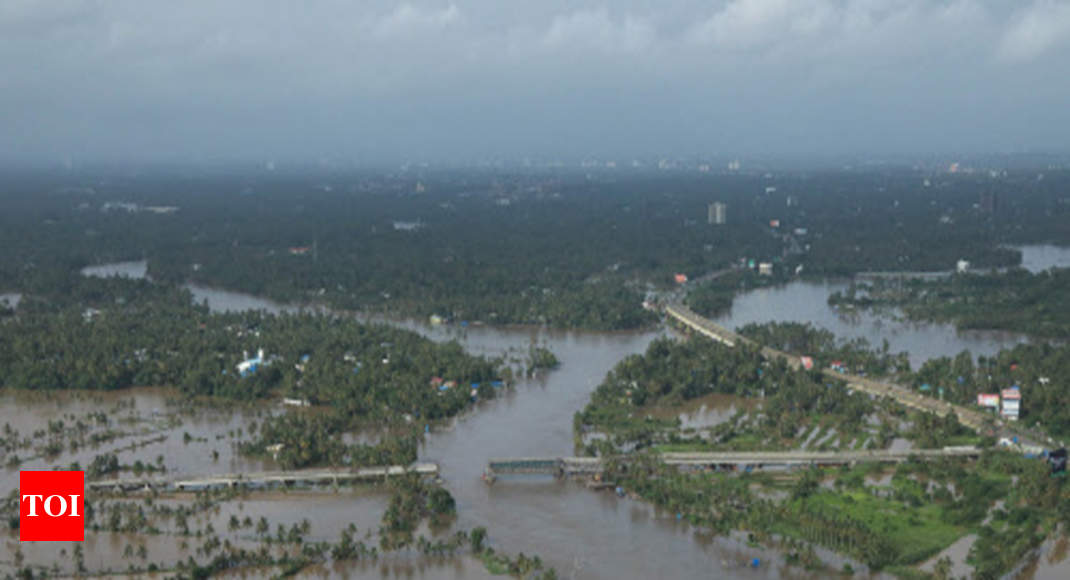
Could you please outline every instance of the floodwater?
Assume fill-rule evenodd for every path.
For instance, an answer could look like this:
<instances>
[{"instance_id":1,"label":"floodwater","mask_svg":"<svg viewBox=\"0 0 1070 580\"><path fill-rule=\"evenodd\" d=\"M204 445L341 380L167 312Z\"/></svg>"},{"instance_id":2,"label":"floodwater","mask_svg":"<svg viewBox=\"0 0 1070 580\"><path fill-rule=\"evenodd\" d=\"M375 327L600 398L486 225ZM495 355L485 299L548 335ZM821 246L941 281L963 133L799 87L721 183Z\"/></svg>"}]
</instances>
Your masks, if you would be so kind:
<instances>
[{"instance_id":1,"label":"floodwater","mask_svg":"<svg viewBox=\"0 0 1070 580\"><path fill-rule=\"evenodd\" d=\"M1070 248L1066 247L1050 245L1029 245L1025 246L1011 246L1022 252L1022 267L1034 273L1046 270L1050 268L1065 268L1070 267Z\"/></svg>"},{"instance_id":2,"label":"floodwater","mask_svg":"<svg viewBox=\"0 0 1070 580\"><path fill-rule=\"evenodd\" d=\"M925 562L921 567L921 569L928 572L932 572L939 561L945 557L949 559L951 563L950 577L954 578L969 577L973 569L966 561L970 550L977 538L977 534L967 534L954 542L949 546Z\"/></svg>"},{"instance_id":3,"label":"floodwater","mask_svg":"<svg viewBox=\"0 0 1070 580\"><path fill-rule=\"evenodd\" d=\"M680 428L684 430L693 429L701 432L729 420L739 412L744 411L751 411L758 406L758 400L732 395L715 393L691 400L679 406L658 408L651 409L650 415L660 418L677 418L680 422Z\"/></svg>"},{"instance_id":4,"label":"floodwater","mask_svg":"<svg viewBox=\"0 0 1070 580\"><path fill-rule=\"evenodd\" d=\"M795 281L783 286L757 289L736 298L729 312L714 320L729 328L738 328L750 323L783 322L809 323L832 332L840 339L865 338L873 348L879 348L886 339L893 353L908 351L912 368L917 369L928 359L946 356L952 357L967 349L975 356L996 354L999 350L1029 341L1027 337L1015 333L998 331L959 331L949 324L894 320L868 311L838 310L828 305L827 299L832 292L846 290L848 282L832 281L819 282Z\"/></svg>"},{"instance_id":5,"label":"floodwater","mask_svg":"<svg viewBox=\"0 0 1070 580\"><path fill-rule=\"evenodd\" d=\"M1070 538L1063 536L1054 540L1050 540L1044 543L1039 550L1034 560L1026 564L1014 577L1019 580L1064 580L1070 576Z\"/></svg>"},{"instance_id":6,"label":"floodwater","mask_svg":"<svg viewBox=\"0 0 1070 580\"><path fill-rule=\"evenodd\" d=\"M375 318L421 332L435 340L457 339L473 354L524 353L533 342L550 348L561 361L561 368L528 380L432 433L420 451L420 460L438 462L445 485L458 501L457 529L487 526L490 545L501 552L537 554L564 578L720 577L743 578L816 578L822 575L786 567L775 548L750 548L741 537L712 537L643 502L589 490L579 483L536 477L503 478L490 487L479 479L488 458L573 455L572 415L584 407L607 372L625 356L643 351L660 332L622 333L560 332L534 328L430 326L414 322ZM154 463L161 454L169 473L201 474L270 469L271 461L252 461L238 455L235 447L242 429L262 414L279 410L243 407L201 410L191 415L169 404L173 394L163 389L136 389L114 394L43 396L0 394L0 423L10 423L25 437L51 419L81 417L92 411L105 411L122 435L105 443L27 460L22 469L89 464L95 455L114 450L122 463ZM1003 333L959 333L949 326L892 322L866 316L844 316L827 305L828 294L846 284L796 282L783 287L753 291L738 298L731 312L718 321L730 327L773 320L809 322L847 338L864 337L877 347L886 338L894 351L909 350L914 366L931 357L956 354L966 348L975 354L990 354L1024 339ZM231 515L266 516L273 524L292 525L307 517L312 523L309 540L337 541L340 531L353 522L362 535L377 528L387 497L373 488L259 493L229 502L192 520L191 526L210 524L223 531ZM313 575L382 578L392 576L474 578L487 577L480 563L469 557L435 558L401 553L373 563L332 564L310 571ZM85 546L87 565L122 571L126 543L146 544L150 561L171 561L188 556L190 551L166 536L92 534ZM187 285L198 302L205 300L216 311L259 309L277 313L291 307L239 293ZM675 411L685 424L700 428L728 419L744 402L712 400ZM85 274L145 276L144 261L87 268ZM0 531L0 573L18 545L16 533ZM0 495L17 488L17 466L0 468ZM28 561L51 563L50 551L24 551ZM249 540L240 529L223 535L235 543ZM838 569L844 561L822 550L824 560ZM762 562L758 570L746 566L756 557ZM1048 569L1038 565L1036 572L1040 578Z\"/></svg>"},{"instance_id":7,"label":"floodwater","mask_svg":"<svg viewBox=\"0 0 1070 580\"><path fill-rule=\"evenodd\" d=\"M13 309L17 308L22 298L22 294L18 293L0 293L0 307L9 307Z\"/></svg>"}]
</instances>

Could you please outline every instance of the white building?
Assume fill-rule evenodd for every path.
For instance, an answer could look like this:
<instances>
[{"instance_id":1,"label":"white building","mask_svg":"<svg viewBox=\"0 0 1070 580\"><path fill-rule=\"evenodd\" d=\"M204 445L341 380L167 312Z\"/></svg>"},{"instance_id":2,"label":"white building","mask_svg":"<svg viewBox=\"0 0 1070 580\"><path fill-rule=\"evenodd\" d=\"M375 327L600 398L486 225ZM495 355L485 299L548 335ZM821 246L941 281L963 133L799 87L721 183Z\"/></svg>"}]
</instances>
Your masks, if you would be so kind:
<instances>
[{"instance_id":1,"label":"white building","mask_svg":"<svg viewBox=\"0 0 1070 580\"><path fill-rule=\"evenodd\" d=\"M253 358L247 358L237 365L237 370L241 376L246 376L255 372L260 365L264 364L264 351L261 347L257 352L257 356Z\"/></svg>"},{"instance_id":2,"label":"white building","mask_svg":"<svg viewBox=\"0 0 1070 580\"><path fill-rule=\"evenodd\" d=\"M722 225L726 223L726 218L727 204L720 202L716 202L708 204L708 214L707 219L709 224L718 225Z\"/></svg>"}]
</instances>

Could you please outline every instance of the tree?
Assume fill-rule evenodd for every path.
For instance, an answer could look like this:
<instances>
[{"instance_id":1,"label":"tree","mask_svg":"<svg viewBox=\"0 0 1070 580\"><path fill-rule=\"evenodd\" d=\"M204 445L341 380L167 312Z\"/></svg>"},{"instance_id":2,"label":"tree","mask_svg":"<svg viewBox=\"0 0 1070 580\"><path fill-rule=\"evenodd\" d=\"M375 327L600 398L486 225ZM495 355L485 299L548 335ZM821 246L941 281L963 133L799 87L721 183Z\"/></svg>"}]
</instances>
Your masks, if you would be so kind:
<instances>
[{"instance_id":1,"label":"tree","mask_svg":"<svg viewBox=\"0 0 1070 580\"><path fill-rule=\"evenodd\" d=\"M483 544L487 535L487 531L485 527L479 526L472 529L470 536L473 551L479 553L483 551Z\"/></svg>"}]
</instances>

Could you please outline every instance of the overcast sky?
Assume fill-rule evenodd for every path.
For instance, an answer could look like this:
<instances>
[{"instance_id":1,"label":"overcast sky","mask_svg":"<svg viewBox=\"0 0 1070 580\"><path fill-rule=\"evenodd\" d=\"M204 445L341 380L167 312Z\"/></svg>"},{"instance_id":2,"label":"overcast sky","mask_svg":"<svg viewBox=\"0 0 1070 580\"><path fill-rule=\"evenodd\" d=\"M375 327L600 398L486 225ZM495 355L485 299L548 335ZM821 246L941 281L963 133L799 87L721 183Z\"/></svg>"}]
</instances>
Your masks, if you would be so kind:
<instances>
[{"instance_id":1,"label":"overcast sky","mask_svg":"<svg viewBox=\"0 0 1070 580\"><path fill-rule=\"evenodd\" d=\"M221 0L148 1L0 0L0 160L211 160L215 159L466 160L487 157L627 158L642 155L708 155L1067 151L1070 143L1070 0L622 0L593 3L576 0L415 0L408 2Z\"/></svg>"}]
</instances>

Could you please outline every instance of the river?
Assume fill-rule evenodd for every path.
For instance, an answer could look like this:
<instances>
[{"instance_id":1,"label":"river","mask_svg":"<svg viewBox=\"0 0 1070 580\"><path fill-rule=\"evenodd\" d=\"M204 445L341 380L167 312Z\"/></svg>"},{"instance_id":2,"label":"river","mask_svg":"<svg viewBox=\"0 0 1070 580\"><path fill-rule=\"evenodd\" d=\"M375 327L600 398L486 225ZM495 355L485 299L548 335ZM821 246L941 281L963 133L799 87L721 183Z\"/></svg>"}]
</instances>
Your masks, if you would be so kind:
<instances>
[{"instance_id":1,"label":"river","mask_svg":"<svg viewBox=\"0 0 1070 580\"><path fill-rule=\"evenodd\" d=\"M560 368L535 379L524 380L500 398L480 403L473 411L432 432L420 451L420 460L438 462L445 485L457 500L459 528L488 527L490 544L501 552L537 554L556 568L561 578L644 578L657 577L808 578L821 576L781 565L783 558L774 548L752 549L740 538L711 537L644 503L589 490L577 483L543 478L512 478L488 487L478 478L491 457L573 455L572 419L608 371L625 356L643 351L660 332L616 333L563 332L532 328L431 326L411 321L391 321L437 340L456 339L474 354L498 355L511 348L524 353L533 341L546 346L561 360ZM163 389L138 389L117 394L42 396L6 393L0 396L1 419L26 432L50 419L102 410L115 417L128 417L130 435L100 446L29 461L21 468L50 468L77 460L85 467L94 455L165 435L166 439L132 450L119 451L122 462L152 462L161 454L170 472L196 474L272 468L271 462L250 462L235 453L236 431L266 409L223 409L187 416L168 406L169 392ZM828 294L846 284L795 282L779 288L757 290L738 297L730 313L717 321L731 327L772 320L809 322L845 337L864 337L876 346L886 338L894 351L909 350L914 367L930 357L953 355L966 348L976 354L990 354L1025 339L1005 333L959 332L947 325L894 322L863 315L845 316L826 305ZM386 497L374 490L355 490L290 492L280 496L258 495L225 504L219 511L194 519L223 531L230 514L260 516L289 525L307 516L312 522L310 540L337 541L339 532L352 521L363 533L376 528ZM482 565L469 557L438 559L401 555L373 564L333 565L308 571L316 575L357 577L486 578ZM146 544L150 560L174 561L193 553L156 537L92 534L92 561L102 568L124 569L122 550L126 543ZM244 294L188 285L196 301L206 300L214 311L257 309L277 312L293 308ZM683 420L707 423L728 417L738 401L724 399L681 411ZM85 274L145 276L144 261L86 269ZM16 469L0 470L0 494L18 487ZM9 532L0 545L0 561L18 547L17 536ZM1065 558L1031 569L1070 571ZM838 568L844 560L820 550L823 560ZM1046 253L1048 260L1063 260L1070 252ZM237 531L227 536L236 543L248 538ZM745 567L754 557L762 560L759 569ZM196 436L185 444L185 432Z\"/></svg>"}]
</instances>

